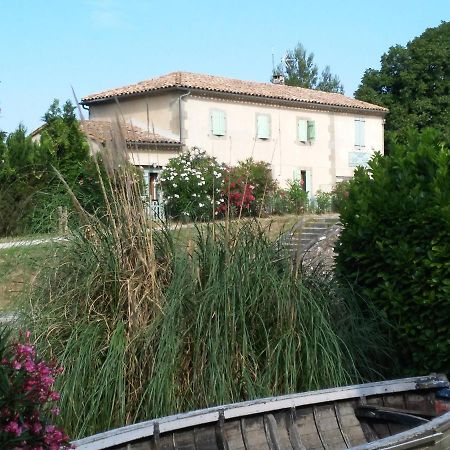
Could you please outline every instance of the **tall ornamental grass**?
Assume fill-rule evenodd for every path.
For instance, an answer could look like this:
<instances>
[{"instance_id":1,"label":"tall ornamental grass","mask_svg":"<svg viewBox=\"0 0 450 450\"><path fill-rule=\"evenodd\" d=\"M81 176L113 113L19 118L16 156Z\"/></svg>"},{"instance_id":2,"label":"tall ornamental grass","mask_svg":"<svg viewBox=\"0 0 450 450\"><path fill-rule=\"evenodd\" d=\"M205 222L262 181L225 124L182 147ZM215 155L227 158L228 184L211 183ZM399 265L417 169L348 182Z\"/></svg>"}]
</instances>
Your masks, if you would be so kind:
<instances>
[{"instance_id":1,"label":"tall ornamental grass","mask_svg":"<svg viewBox=\"0 0 450 450\"><path fill-rule=\"evenodd\" d=\"M70 436L79 437L142 420L197 408L260 397L352 383L366 377L374 378L373 363L382 345L377 339L377 323L371 311L356 301L352 293L338 289L333 282L314 275L303 275L293 270L290 257L279 246L268 239L267 232L258 222L249 220L234 223L200 225L189 242L177 240L177 232L163 227L157 229L147 220L136 177L123 161L116 161L120 146L116 145L108 164L109 179L104 186L106 213L101 218L86 213L74 197L73 200L81 226L39 274L30 297L27 320L37 335L39 347L57 360L66 369L58 387L61 394L61 421Z\"/></svg>"}]
</instances>

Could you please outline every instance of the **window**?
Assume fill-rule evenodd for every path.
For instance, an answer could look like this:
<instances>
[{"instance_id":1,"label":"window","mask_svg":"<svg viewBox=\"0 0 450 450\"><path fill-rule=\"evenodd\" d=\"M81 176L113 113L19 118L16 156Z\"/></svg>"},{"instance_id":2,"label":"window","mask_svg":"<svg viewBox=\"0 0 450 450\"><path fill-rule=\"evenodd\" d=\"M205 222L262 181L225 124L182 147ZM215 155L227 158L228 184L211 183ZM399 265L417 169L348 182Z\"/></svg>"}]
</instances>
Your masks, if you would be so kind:
<instances>
[{"instance_id":1,"label":"window","mask_svg":"<svg viewBox=\"0 0 450 450\"><path fill-rule=\"evenodd\" d=\"M220 110L212 110L211 113L211 131L213 135L218 136L224 136L226 133L226 116L224 111Z\"/></svg>"},{"instance_id":2,"label":"window","mask_svg":"<svg viewBox=\"0 0 450 450\"><path fill-rule=\"evenodd\" d=\"M359 147L360 148L365 146L365 120L361 118L357 118L356 120L355 118L355 147Z\"/></svg>"},{"instance_id":3,"label":"window","mask_svg":"<svg viewBox=\"0 0 450 450\"><path fill-rule=\"evenodd\" d=\"M297 123L297 137L298 141L306 143L306 141L310 143L315 140L316 131L315 130L315 121L303 119L299 119Z\"/></svg>"},{"instance_id":4,"label":"window","mask_svg":"<svg viewBox=\"0 0 450 450\"><path fill-rule=\"evenodd\" d=\"M256 119L256 138L266 140L270 138L271 133L271 129L270 116L265 114L257 114Z\"/></svg>"}]
</instances>

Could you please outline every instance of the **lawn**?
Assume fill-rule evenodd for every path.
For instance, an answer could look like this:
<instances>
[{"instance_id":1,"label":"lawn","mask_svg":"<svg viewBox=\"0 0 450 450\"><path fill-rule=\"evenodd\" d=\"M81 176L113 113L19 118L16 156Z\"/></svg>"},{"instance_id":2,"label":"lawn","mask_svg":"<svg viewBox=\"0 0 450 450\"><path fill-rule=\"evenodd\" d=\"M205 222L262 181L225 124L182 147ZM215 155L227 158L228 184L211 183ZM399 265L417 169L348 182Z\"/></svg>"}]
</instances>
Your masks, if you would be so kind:
<instances>
[{"instance_id":1,"label":"lawn","mask_svg":"<svg viewBox=\"0 0 450 450\"><path fill-rule=\"evenodd\" d=\"M44 260L52 255L55 250L54 245L50 244L41 245L17 247L6 249L0 249L0 311L12 309L20 294L27 289L32 281L37 271L42 265Z\"/></svg>"}]
</instances>

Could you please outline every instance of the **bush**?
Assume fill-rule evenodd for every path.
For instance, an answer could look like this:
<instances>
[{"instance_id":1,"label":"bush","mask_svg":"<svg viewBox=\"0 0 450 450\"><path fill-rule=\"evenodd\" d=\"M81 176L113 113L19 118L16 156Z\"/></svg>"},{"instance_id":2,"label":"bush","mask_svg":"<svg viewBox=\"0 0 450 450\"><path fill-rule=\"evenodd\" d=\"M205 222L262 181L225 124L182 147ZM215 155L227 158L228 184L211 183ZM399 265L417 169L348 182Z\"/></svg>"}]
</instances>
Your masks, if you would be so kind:
<instances>
[{"instance_id":1,"label":"bush","mask_svg":"<svg viewBox=\"0 0 450 450\"><path fill-rule=\"evenodd\" d=\"M336 212L340 212L342 208L343 203L347 201L349 193L348 194L349 186L349 181L342 181L337 183L332 191L331 207L332 211Z\"/></svg>"},{"instance_id":2,"label":"bush","mask_svg":"<svg viewBox=\"0 0 450 450\"><path fill-rule=\"evenodd\" d=\"M316 203L316 212L320 214L326 213L331 211L332 199L332 194L320 190L318 191L317 191L315 199Z\"/></svg>"},{"instance_id":3,"label":"bush","mask_svg":"<svg viewBox=\"0 0 450 450\"><path fill-rule=\"evenodd\" d=\"M2 449L45 449L56 450L70 448L68 438L60 428L56 427L51 423L60 412L53 404L59 399L59 393L52 389L56 378L62 370L37 358L35 348L30 342L30 336L28 332L23 336L21 340L8 345L7 341L8 335L5 330L0 330L0 444Z\"/></svg>"},{"instance_id":4,"label":"bush","mask_svg":"<svg viewBox=\"0 0 450 450\"><path fill-rule=\"evenodd\" d=\"M251 209L254 215L258 215L265 209L269 199L276 190L277 188L277 182L273 178L271 165L269 163L262 161L256 161L252 158L249 158L243 161L239 161L236 167L233 168L234 178L242 180L243 184L252 185L252 193L256 199Z\"/></svg>"},{"instance_id":5,"label":"bush","mask_svg":"<svg viewBox=\"0 0 450 450\"><path fill-rule=\"evenodd\" d=\"M288 181L288 188L287 195L289 199L293 206L294 213L300 214L304 213L308 208L309 204L308 197L308 193L304 190L302 180L294 180L292 181Z\"/></svg>"},{"instance_id":6,"label":"bush","mask_svg":"<svg viewBox=\"0 0 450 450\"><path fill-rule=\"evenodd\" d=\"M255 187L246 179L239 178L239 172L234 168L228 168L224 175L223 184L220 192L221 196L216 213L226 217L239 217L243 215L255 215L257 212L255 206L256 205L254 191Z\"/></svg>"},{"instance_id":7,"label":"bush","mask_svg":"<svg viewBox=\"0 0 450 450\"><path fill-rule=\"evenodd\" d=\"M173 218L194 220L212 218L219 203L224 168L214 158L207 156L205 152L196 148L184 152L179 156L171 159L161 175L160 180L166 202L168 214Z\"/></svg>"},{"instance_id":8,"label":"bush","mask_svg":"<svg viewBox=\"0 0 450 450\"><path fill-rule=\"evenodd\" d=\"M432 129L421 133L410 133L407 145L396 145L391 156L385 157L378 155L373 158L368 169L358 168L348 185L349 197L341 210L341 221L344 226L337 248L337 266L341 276L356 283L363 295L369 296L371 300L386 316L393 326L392 331L401 364L405 374L435 372L450 373L450 336L448 332L448 320L450 313L450 151L439 143L438 136Z\"/></svg>"}]
</instances>

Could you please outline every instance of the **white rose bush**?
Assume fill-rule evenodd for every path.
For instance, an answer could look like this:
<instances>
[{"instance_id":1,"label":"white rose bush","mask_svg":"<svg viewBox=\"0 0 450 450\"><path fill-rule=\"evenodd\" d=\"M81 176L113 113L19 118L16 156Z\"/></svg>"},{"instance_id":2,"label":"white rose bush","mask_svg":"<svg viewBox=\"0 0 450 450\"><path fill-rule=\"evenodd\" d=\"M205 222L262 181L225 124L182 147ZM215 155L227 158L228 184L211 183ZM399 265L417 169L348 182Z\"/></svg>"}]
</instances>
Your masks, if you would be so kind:
<instances>
[{"instance_id":1,"label":"white rose bush","mask_svg":"<svg viewBox=\"0 0 450 450\"><path fill-rule=\"evenodd\" d=\"M220 202L221 192L225 168L214 158L207 155L205 151L197 148L193 148L183 152L177 157L171 159L159 178L164 195L167 211L170 216L182 220L206 220L213 217Z\"/></svg>"}]
</instances>

